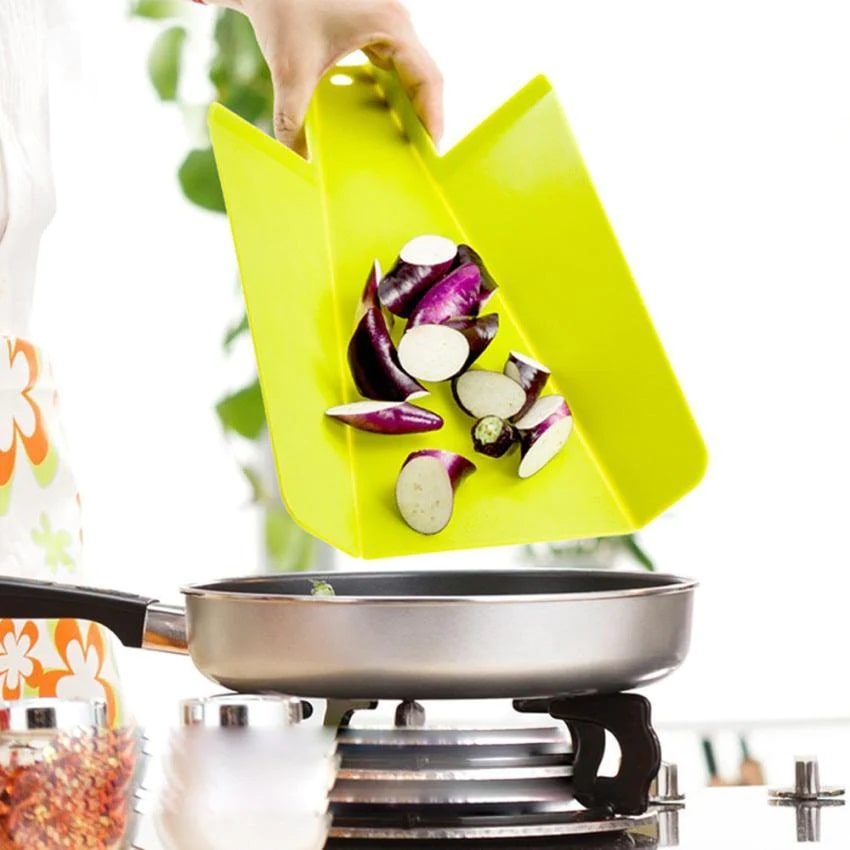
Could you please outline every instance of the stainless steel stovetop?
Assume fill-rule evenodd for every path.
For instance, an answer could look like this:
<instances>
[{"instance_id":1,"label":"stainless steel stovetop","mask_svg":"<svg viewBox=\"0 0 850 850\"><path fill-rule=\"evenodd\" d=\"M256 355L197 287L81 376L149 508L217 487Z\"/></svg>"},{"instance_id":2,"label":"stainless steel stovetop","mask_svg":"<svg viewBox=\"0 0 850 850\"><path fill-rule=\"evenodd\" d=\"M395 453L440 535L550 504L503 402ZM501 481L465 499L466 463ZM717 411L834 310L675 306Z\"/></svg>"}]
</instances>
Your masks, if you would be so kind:
<instances>
[{"instance_id":1,"label":"stainless steel stovetop","mask_svg":"<svg viewBox=\"0 0 850 850\"><path fill-rule=\"evenodd\" d=\"M557 850L624 850L628 848L649 848L678 847L682 850L736 850L741 847L756 850L802 850L805 845L826 850L846 850L850 845L850 816L846 805L808 806L800 807L770 805L767 787L757 786L736 788L710 788L687 794L684 807L656 810L656 823L624 833L551 838L526 839L510 842L469 840L461 841L415 842L416 850L434 850L447 847L475 850L512 848ZM135 845L138 850L173 850L162 845L157 837L152 819L143 820ZM411 843L374 841L347 842L345 846L375 850L410 850Z\"/></svg>"},{"instance_id":2,"label":"stainless steel stovetop","mask_svg":"<svg viewBox=\"0 0 850 850\"><path fill-rule=\"evenodd\" d=\"M428 729L415 704L402 704L391 728L359 727L346 716L337 734L337 749L341 756L329 798L334 817L326 849L331 850L436 850L440 848L550 850L680 847L684 849L755 848L787 850L806 844L824 848L850 848L850 819L843 789L821 784L816 758L789 759L789 787L679 788L675 766L663 763L649 792L651 804L646 811L611 813L601 806L587 808L573 799L592 786L578 776L582 739L567 734L564 725L545 725L513 729ZM134 847L140 850L201 850L162 844L157 836L153 816L143 816ZM272 818L272 829L285 828L286 817ZM151 789L145 809L156 808ZM616 798L627 808L630 796Z\"/></svg>"}]
</instances>

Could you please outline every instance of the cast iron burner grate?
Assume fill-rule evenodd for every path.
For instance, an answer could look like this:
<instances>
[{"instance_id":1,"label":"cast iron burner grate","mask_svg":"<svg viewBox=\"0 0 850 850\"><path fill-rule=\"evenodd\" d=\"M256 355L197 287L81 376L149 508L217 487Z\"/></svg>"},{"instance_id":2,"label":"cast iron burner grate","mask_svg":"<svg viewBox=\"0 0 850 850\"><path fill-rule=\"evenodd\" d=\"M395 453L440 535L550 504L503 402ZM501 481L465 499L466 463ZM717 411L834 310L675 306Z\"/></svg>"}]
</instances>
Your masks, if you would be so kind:
<instances>
[{"instance_id":1,"label":"cast iron burner grate","mask_svg":"<svg viewBox=\"0 0 850 850\"><path fill-rule=\"evenodd\" d=\"M626 831L655 824L656 815L648 812L650 786L660 767L660 747L650 721L650 703L638 694L617 694L514 700L516 711L550 716L563 722L570 735L566 736L562 727L468 730L426 728L423 707L411 700L398 705L395 727L388 729L358 729L349 724L356 709L376 707L376 702L329 706L329 721L339 726L337 740L342 763L331 796L332 827L329 848L363 846L352 842L380 840L381 850L389 850L394 841L423 847L434 841L442 847L453 841L483 840L491 848L507 841L512 846L550 846L546 842L582 835L584 847L593 834L608 833L606 847L633 847L640 838ZM604 754L606 729L616 738L622 754L616 776L597 775Z\"/></svg>"}]
</instances>

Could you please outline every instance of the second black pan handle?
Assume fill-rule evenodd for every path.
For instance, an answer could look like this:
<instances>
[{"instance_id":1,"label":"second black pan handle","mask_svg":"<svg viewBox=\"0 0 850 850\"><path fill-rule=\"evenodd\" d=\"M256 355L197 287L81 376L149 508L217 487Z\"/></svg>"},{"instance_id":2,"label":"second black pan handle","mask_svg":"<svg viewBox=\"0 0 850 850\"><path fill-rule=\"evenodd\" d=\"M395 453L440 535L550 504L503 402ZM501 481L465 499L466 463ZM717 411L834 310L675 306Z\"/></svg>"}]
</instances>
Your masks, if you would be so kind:
<instances>
[{"instance_id":1,"label":"second black pan handle","mask_svg":"<svg viewBox=\"0 0 850 850\"><path fill-rule=\"evenodd\" d=\"M0 618L75 618L93 621L110 629L126 647L147 647L181 652L186 650L185 619L182 609L161 605L153 598L109 590L0 576Z\"/></svg>"}]
</instances>

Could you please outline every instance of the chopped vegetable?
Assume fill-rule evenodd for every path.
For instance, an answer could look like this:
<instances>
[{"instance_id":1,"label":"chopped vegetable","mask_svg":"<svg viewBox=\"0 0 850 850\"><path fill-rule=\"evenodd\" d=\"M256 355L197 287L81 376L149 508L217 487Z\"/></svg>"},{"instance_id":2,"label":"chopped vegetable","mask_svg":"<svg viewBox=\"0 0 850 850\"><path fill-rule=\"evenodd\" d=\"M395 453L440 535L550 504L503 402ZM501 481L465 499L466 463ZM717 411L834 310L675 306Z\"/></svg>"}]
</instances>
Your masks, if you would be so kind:
<instances>
[{"instance_id":1,"label":"chopped vegetable","mask_svg":"<svg viewBox=\"0 0 850 850\"><path fill-rule=\"evenodd\" d=\"M527 402L517 415L522 416L534 403L540 395L544 388L550 375L550 370L542 364L524 355L511 351L503 371L505 375L520 384L526 392Z\"/></svg>"},{"instance_id":2,"label":"chopped vegetable","mask_svg":"<svg viewBox=\"0 0 850 850\"><path fill-rule=\"evenodd\" d=\"M388 402L380 401L360 401L337 406L326 410L326 414L360 430L384 434L410 434L437 430L443 426L443 419L437 414L431 411L405 402L395 401Z\"/></svg>"},{"instance_id":3,"label":"chopped vegetable","mask_svg":"<svg viewBox=\"0 0 850 850\"><path fill-rule=\"evenodd\" d=\"M428 381L440 381L447 380L460 373L469 359L470 347L466 336L463 332L444 325L436 324L423 324L406 330L399 343L398 350L399 361L405 372L417 380Z\"/></svg>"},{"instance_id":4,"label":"chopped vegetable","mask_svg":"<svg viewBox=\"0 0 850 850\"><path fill-rule=\"evenodd\" d=\"M514 424L521 436L521 458L518 470L519 477L527 478L535 474L557 455L565 444L572 430L572 417L567 405L562 396L553 395L543 397L537 400L525 416Z\"/></svg>"},{"instance_id":5,"label":"chopped vegetable","mask_svg":"<svg viewBox=\"0 0 850 850\"><path fill-rule=\"evenodd\" d=\"M485 265L482 259L478 253L468 245L462 244L457 247L457 254L455 262L457 266L470 262L476 265L479 270L481 277L481 299L479 304L479 308L483 306L498 287L498 283L494 279Z\"/></svg>"},{"instance_id":6,"label":"chopped vegetable","mask_svg":"<svg viewBox=\"0 0 850 850\"><path fill-rule=\"evenodd\" d=\"M549 416L563 409L567 416L571 415L570 411L563 396L559 395L547 395L536 400L524 415L514 420L513 424L519 430L531 430Z\"/></svg>"},{"instance_id":7,"label":"chopped vegetable","mask_svg":"<svg viewBox=\"0 0 850 850\"><path fill-rule=\"evenodd\" d=\"M378 285L378 293L381 303L397 316L408 317L420 299L452 266L457 254L457 245L445 237L430 235L423 235L410 240L402 249L394 265Z\"/></svg>"},{"instance_id":8,"label":"chopped vegetable","mask_svg":"<svg viewBox=\"0 0 850 850\"><path fill-rule=\"evenodd\" d=\"M452 388L455 400L461 409L469 415L477 419L492 415L505 419L510 419L525 406L526 394L520 385L500 372L472 369L461 374L453 381Z\"/></svg>"},{"instance_id":9,"label":"chopped vegetable","mask_svg":"<svg viewBox=\"0 0 850 850\"><path fill-rule=\"evenodd\" d=\"M401 368L395 348L381 310L371 307L363 315L348 346L348 362L357 389L364 397L381 401L407 401L427 394L426 390Z\"/></svg>"},{"instance_id":10,"label":"chopped vegetable","mask_svg":"<svg viewBox=\"0 0 850 850\"><path fill-rule=\"evenodd\" d=\"M452 516L455 491L462 480L476 470L476 466L463 456L447 451L429 449L413 452L407 457L397 478L395 493L397 506L402 518L411 529L423 534L434 534L444 530Z\"/></svg>"},{"instance_id":11,"label":"chopped vegetable","mask_svg":"<svg viewBox=\"0 0 850 850\"><path fill-rule=\"evenodd\" d=\"M355 323L359 322L368 309L376 308L381 309L387 324L388 328L392 328L394 321L394 316L390 311L383 308L378 297L378 286L381 279L381 272L380 265L377 259L374 260L359 300L355 314Z\"/></svg>"},{"instance_id":12,"label":"chopped vegetable","mask_svg":"<svg viewBox=\"0 0 850 850\"><path fill-rule=\"evenodd\" d=\"M311 596L321 596L328 597L335 596L335 592L331 584L326 581L310 579L311 587Z\"/></svg>"},{"instance_id":13,"label":"chopped vegetable","mask_svg":"<svg viewBox=\"0 0 850 850\"><path fill-rule=\"evenodd\" d=\"M471 263L459 267L434 284L423 296L410 315L407 328L423 324L441 324L453 318L476 315L478 311L481 276L477 267Z\"/></svg>"},{"instance_id":14,"label":"chopped vegetable","mask_svg":"<svg viewBox=\"0 0 850 850\"><path fill-rule=\"evenodd\" d=\"M490 415L478 420L472 427L471 434L475 451L491 457L498 458L504 455L515 446L518 436L516 429L508 422L497 416Z\"/></svg>"},{"instance_id":15,"label":"chopped vegetable","mask_svg":"<svg viewBox=\"0 0 850 850\"><path fill-rule=\"evenodd\" d=\"M495 312L484 316L472 317L461 317L445 322L445 326L461 331L466 338L469 345L469 355L462 371L468 369L479 357L495 338L499 328L499 316Z\"/></svg>"}]
</instances>

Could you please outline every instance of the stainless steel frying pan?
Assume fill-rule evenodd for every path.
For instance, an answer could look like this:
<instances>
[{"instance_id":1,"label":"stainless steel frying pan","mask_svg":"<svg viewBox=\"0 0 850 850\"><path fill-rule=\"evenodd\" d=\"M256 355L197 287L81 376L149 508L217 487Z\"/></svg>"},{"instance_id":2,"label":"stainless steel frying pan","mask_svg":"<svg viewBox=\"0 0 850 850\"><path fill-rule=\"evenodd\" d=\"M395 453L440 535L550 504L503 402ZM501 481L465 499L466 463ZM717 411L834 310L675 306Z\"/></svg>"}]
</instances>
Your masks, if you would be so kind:
<instances>
[{"instance_id":1,"label":"stainless steel frying pan","mask_svg":"<svg viewBox=\"0 0 850 850\"><path fill-rule=\"evenodd\" d=\"M145 597L0 577L0 617L75 617L96 621L110 628L125 645L187 652L204 675L232 690L247 692L279 691L299 696L350 699L516 698L620 691L648 684L674 671L685 658L690 641L694 581L662 574L549 569L501 571L303 573L224 580L184 587L185 611ZM331 597L310 595L315 579L330 582L336 594Z\"/></svg>"}]
</instances>

